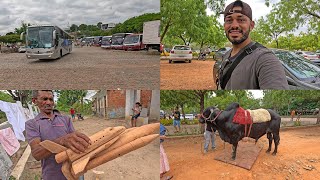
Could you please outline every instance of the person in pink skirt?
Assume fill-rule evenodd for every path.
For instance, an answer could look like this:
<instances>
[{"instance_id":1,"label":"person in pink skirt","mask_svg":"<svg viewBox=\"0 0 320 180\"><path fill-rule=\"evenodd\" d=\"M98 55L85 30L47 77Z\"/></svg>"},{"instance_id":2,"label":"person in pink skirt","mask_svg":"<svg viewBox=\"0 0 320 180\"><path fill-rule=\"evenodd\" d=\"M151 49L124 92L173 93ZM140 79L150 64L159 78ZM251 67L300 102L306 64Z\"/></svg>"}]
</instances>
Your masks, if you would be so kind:
<instances>
[{"instance_id":1,"label":"person in pink skirt","mask_svg":"<svg viewBox=\"0 0 320 180\"><path fill-rule=\"evenodd\" d=\"M167 156L165 152L162 144L165 141L163 140L167 137L165 135L166 129L161 123L160 125L160 178L162 179L165 173L169 171L170 170L169 163ZM167 180L170 180L172 177L173 176L168 176L163 179Z\"/></svg>"}]
</instances>

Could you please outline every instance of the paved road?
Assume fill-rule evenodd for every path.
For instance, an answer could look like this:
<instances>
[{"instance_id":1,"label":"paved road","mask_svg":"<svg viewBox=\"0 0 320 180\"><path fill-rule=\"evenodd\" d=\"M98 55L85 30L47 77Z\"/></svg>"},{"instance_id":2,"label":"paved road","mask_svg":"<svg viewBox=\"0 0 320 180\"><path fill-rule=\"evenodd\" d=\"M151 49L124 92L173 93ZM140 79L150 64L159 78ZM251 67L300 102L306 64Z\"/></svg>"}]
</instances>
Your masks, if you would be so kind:
<instances>
[{"instance_id":1,"label":"paved road","mask_svg":"<svg viewBox=\"0 0 320 180\"><path fill-rule=\"evenodd\" d=\"M27 59L24 54L19 53L5 54L0 54L0 89L119 89L159 89L160 85L159 75L160 75L159 55L153 54L149 54L145 51L132 51L128 52L124 51L109 50L105 50L98 47L85 47L81 48L74 48L71 54L67 55L60 59L54 60L37 60Z\"/></svg>"}]
</instances>

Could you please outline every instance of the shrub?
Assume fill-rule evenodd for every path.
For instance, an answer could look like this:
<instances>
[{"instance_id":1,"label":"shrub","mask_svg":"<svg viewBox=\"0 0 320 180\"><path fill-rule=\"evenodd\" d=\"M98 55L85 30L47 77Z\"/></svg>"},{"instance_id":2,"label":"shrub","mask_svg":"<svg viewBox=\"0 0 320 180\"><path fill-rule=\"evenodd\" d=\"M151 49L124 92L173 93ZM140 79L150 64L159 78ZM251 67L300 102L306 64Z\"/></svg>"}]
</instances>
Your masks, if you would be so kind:
<instances>
[{"instance_id":1,"label":"shrub","mask_svg":"<svg viewBox=\"0 0 320 180\"><path fill-rule=\"evenodd\" d=\"M161 118L160 123L165 126L173 125L173 120L171 119L162 119Z\"/></svg>"}]
</instances>

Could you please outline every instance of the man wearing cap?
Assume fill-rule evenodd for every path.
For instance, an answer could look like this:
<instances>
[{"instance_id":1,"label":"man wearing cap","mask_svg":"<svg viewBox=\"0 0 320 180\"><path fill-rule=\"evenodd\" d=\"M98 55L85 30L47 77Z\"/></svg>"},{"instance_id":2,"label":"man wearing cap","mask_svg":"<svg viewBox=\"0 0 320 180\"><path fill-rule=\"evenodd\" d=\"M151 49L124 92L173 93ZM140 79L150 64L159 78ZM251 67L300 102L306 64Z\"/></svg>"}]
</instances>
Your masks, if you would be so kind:
<instances>
[{"instance_id":1,"label":"man wearing cap","mask_svg":"<svg viewBox=\"0 0 320 180\"><path fill-rule=\"evenodd\" d=\"M51 90L37 90L33 92L32 102L36 104L40 110L40 112L35 118L30 120L26 122L26 136L31 149L32 156L37 160L41 160L42 172L42 179L47 180L62 180L66 179L61 170L62 164L57 164L54 157L54 154L49 151L41 146L40 143L45 140L49 140L69 148L75 152L78 153L84 152L91 142L89 138L85 135L81 133L75 131L72 122L68 116L63 116L58 112L54 110L54 103L53 94Z\"/></svg>"},{"instance_id":2,"label":"man wearing cap","mask_svg":"<svg viewBox=\"0 0 320 180\"><path fill-rule=\"evenodd\" d=\"M232 44L232 49L224 55L219 72L219 77L217 83L218 89L228 89L226 90L235 89L289 89L284 70L279 60L270 50L258 43L252 41L249 36L250 32L254 27L255 23L252 20L252 11L249 5L239 0L238 0L226 6L224 13L224 28L227 37Z\"/></svg>"}]
</instances>

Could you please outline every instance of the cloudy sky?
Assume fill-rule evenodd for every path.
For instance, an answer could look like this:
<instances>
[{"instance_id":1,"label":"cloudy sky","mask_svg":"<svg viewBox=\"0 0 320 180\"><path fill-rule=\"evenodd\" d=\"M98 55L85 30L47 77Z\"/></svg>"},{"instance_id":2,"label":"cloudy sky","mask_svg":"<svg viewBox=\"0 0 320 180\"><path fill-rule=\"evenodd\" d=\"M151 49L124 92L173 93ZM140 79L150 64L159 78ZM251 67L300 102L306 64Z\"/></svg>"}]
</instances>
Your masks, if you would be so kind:
<instances>
[{"instance_id":1,"label":"cloudy sky","mask_svg":"<svg viewBox=\"0 0 320 180\"><path fill-rule=\"evenodd\" d=\"M160 0L129 0L125 1L119 0L22 0L0 0L0 35L5 35L7 32L14 31L14 28L21 26L21 21L33 24L54 24L60 27L65 28L72 24L97 24L98 22L109 23L117 23L122 22L131 17L147 13L156 12L160 12Z\"/></svg>"}]
</instances>

